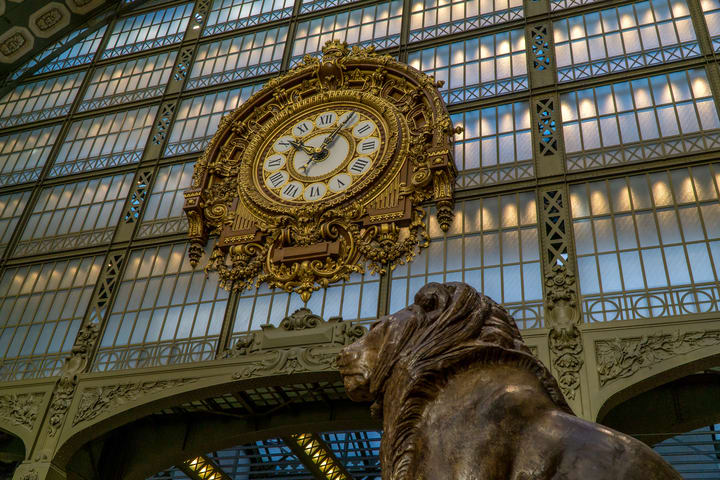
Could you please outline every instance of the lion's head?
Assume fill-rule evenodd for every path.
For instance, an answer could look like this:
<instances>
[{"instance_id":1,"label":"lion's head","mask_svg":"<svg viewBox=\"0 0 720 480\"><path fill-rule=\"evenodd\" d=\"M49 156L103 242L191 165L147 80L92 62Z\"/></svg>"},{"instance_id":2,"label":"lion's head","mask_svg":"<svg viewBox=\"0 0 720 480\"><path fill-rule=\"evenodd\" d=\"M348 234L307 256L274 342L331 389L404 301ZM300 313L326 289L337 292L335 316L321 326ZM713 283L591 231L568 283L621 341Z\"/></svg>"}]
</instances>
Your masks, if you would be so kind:
<instances>
[{"instance_id":1,"label":"lion's head","mask_svg":"<svg viewBox=\"0 0 720 480\"><path fill-rule=\"evenodd\" d=\"M338 362L348 396L355 401L377 401L382 399L388 380L396 368L400 368L407 380L405 388L408 394L418 384L440 386L454 370L464 368L477 362L511 363L528 369L536 375L553 401L562 409L570 411L557 383L548 370L530 352L524 343L514 320L505 309L464 283L453 282L444 284L431 283L418 290L413 304L391 315L379 319L364 337L343 349L338 358Z\"/></svg>"}]
</instances>

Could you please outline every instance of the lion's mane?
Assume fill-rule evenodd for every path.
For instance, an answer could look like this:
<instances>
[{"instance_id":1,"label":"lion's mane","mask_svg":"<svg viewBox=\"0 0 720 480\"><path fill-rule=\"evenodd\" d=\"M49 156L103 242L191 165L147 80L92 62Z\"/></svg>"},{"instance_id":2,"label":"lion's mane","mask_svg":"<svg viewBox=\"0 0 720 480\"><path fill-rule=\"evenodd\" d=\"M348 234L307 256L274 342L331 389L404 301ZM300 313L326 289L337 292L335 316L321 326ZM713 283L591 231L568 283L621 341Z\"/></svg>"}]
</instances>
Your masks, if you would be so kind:
<instances>
[{"instance_id":1,"label":"lion's mane","mask_svg":"<svg viewBox=\"0 0 720 480\"><path fill-rule=\"evenodd\" d=\"M382 347L370 380L370 387L377 399L372 410L382 416L382 400L386 387L393 388L392 397L396 400L392 415L390 432L386 427L381 455L383 465L390 467L390 479L407 478L415 449L414 432L426 405L435 398L451 375L480 363L518 366L533 373L558 407L572 414L556 381L547 368L533 356L523 341L513 318L504 308L466 284L453 282L443 284L431 283L419 290L412 305L407 308L413 313L407 320L391 328L402 328L397 340ZM390 377L394 380L388 385Z\"/></svg>"}]
</instances>

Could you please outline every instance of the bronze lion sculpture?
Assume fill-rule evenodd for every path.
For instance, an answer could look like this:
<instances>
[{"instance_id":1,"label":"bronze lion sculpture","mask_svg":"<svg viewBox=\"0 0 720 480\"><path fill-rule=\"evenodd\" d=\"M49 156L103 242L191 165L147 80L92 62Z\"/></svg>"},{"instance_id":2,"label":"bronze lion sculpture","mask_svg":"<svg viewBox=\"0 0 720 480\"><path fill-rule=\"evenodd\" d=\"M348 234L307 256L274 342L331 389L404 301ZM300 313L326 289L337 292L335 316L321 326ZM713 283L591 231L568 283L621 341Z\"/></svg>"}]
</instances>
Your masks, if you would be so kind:
<instances>
[{"instance_id":1,"label":"bronze lion sculpture","mask_svg":"<svg viewBox=\"0 0 720 480\"><path fill-rule=\"evenodd\" d=\"M464 283L430 284L421 289L410 306L375 323L367 335L344 349L337 359L348 395L355 401L373 401L373 413L382 416L384 428L380 453L383 480L600 480L681 480L681 476L645 444L627 435L576 417L567 405L553 376L531 353L524 343L515 322L505 309Z\"/></svg>"}]
</instances>

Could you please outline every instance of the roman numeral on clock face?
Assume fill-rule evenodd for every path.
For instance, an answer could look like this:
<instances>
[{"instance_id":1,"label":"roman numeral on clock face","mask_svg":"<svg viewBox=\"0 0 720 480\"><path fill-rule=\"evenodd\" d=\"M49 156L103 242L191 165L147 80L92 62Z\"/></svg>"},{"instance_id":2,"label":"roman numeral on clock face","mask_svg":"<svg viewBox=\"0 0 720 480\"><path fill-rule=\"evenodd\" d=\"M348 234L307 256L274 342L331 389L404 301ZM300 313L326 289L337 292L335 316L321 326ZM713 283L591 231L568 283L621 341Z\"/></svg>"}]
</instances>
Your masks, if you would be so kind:
<instances>
[{"instance_id":1,"label":"roman numeral on clock face","mask_svg":"<svg viewBox=\"0 0 720 480\"><path fill-rule=\"evenodd\" d=\"M320 199L324 196L327 191L327 186L323 183L318 182L308 185L305 189L303 196L306 200L311 201L315 201Z\"/></svg>"},{"instance_id":2,"label":"roman numeral on clock face","mask_svg":"<svg viewBox=\"0 0 720 480\"><path fill-rule=\"evenodd\" d=\"M318 116L315 123L318 127L323 128L331 125L335 123L337 116L334 112L324 112Z\"/></svg>"},{"instance_id":3,"label":"roman numeral on clock face","mask_svg":"<svg viewBox=\"0 0 720 480\"><path fill-rule=\"evenodd\" d=\"M270 156L265 160L264 167L265 170L270 172L275 171L281 168L285 163L285 157L280 154L275 154Z\"/></svg>"},{"instance_id":4,"label":"roman numeral on clock face","mask_svg":"<svg viewBox=\"0 0 720 480\"><path fill-rule=\"evenodd\" d=\"M358 143L357 148L358 153L365 154L370 154L374 152L378 149L379 145L379 140L374 137L370 137L372 138L367 138L363 140Z\"/></svg>"},{"instance_id":5,"label":"roman numeral on clock face","mask_svg":"<svg viewBox=\"0 0 720 480\"><path fill-rule=\"evenodd\" d=\"M280 196L286 199L292 200L298 197L302 193L303 189L301 182L294 181L288 183L284 186L282 188L280 192Z\"/></svg>"},{"instance_id":6,"label":"roman numeral on clock face","mask_svg":"<svg viewBox=\"0 0 720 480\"><path fill-rule=\"evenodd\" d=\"M293 197L293 198L297 196L300 192L300 188L297 184L291 183L289 184L288 184L283 188L281 192L284 196Z\"/></svg>"},{"instance_id":7,"label":"roman numeral on clock face","mask_svg":"<svg viewBox=\"0 0 720 480\"><path fill-rule=\"evenodd\" d=\"M369 169L371 162L370 158L366 157L358 157L353 160L348 167L349 173L356 175L362 174Z\"/></svg>"},{"instance_id":8,"label":"roman numeral on clock face","mask_svg":"<svg viewBox=\"0 0 720 480\"><path fill-rule=\"evenodd\" d=\"M307 135L314 127L313 123L309 120L305 120L298 123L293 127L292 132L296 137L301 137Z\"/></svg>"},{"instance_id":9,"label":"roman numeral on clock face","mask_svg":"<svg viewBox=\"0 0 720 480\"><path fill-rule=\"evenodd\" d=\"M278 171L267 177L266 182L271 188L277 188L281 186L286 182L288 178L288 174L284 171Z\"/></svg>"}]
</instances>

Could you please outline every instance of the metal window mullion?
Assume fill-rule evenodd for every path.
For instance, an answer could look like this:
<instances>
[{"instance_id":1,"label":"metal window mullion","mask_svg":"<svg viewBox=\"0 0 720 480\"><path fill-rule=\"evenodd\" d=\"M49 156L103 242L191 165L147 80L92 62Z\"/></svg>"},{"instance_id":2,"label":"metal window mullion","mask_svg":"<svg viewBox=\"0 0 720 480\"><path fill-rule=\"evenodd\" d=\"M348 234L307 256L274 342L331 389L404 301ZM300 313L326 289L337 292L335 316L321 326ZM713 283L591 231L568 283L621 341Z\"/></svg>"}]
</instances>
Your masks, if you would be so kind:
<instances>
[{"instance_id":1,"label":"metal window mullion","mask_svg":"<svg viewBox=\"0 0 720 480\"><path fill-rule=\"evenodd\" d=\"M605 297L605 291L603 283L599 258L600 254L597 243L597 232L595 228L595 221L596 215L593 210L593 206L591 202L589 202L589 217L587 217L590 223L590 227L592 235L593 249L593 255L596 266L596 273L598 281L599 293L601 297ZM589 190L590 183L585 183L585 188L588 193L587 198L590 199ZM606 312L603 308L602 313L604 321L608 321ZM571 221L574 229L574 222ZM605 181L602 182L604 185Z\"/></svg>"},{"instance_id":2,"label":"metal window mullion","mask_svg":"<svg viewBox=\"0 0 720 480\"><path fill-rule=\"evenodd\" d=\"M19 346L16 358L23 356L22 351L29 334L32 324L32 320L27 324L23 325L22 321L27 309L31 297L40 276L39 273L32 282L32 286L28 291L27 295L28 299L22 309L22 311L18 317L18 322L16 326L11 345L15 343L15 334L17 334L18 327L27 326L27 328ZM19 299L23 296L22 291L25 281L18 291L13 309L17 304ZM27 273L30 274L34 265L27 267ZM38 265L40 273L42 271L42 267ZM32 352L28 355L32 355ZM26 276L25 280L27 280Z\"/></svg>"},{"instance_id":3,"label":"metal window mullion","mask_svg":"<svg viewBox=\"0 0 720 480\"><path fill-rule=\"evenodd\" d=\"M670 274L669 276L668 263L665 254L664 248L665 246L661 232L660 227L660 223L657 214L658 209L654 198L654 194L650 182L649 175L645 175L646 181L648 185L649 191L649 196L651 204L652 211L652 215L656 225L656 232L658 239L660 253L663 261L663 265L667 281L668 287L671 287ZM668 177L669 180L669 174Z\"/></svg>"},{"instance_id":4,"label":"metal window mullion","mask_svg":"<svg viewBox=\"0 0 720 480\"><path fill-rule=\"evenodd\" d=\"M173 272L169 271L170 260L174 247L179 244L172 244L168 245L158 245L153 261L153 266L150 270L148 280L148 284L152 276L152 271L159 256L159 251L162 246L168 246L169 250L168 255L165 259L165 265L163 271L154 278L159 278L162 286L165 279L169 277L174 277L173 286L169 300L167 309L163 317L160 330L161 336L166 324L168 313L172 305L172 298L176 290L179 279L182 274L182 266L183 260L181 260L177 271ZM177 339L178 331L182 322L184 310L184 306L187 305L187 296L192 284L193 275L191 272L188 283L183 299L183 302L179 305L181 309L177 324L174 331L172 340L174 343ZM152 315L157 311L159 295L156 295L153 300L152 306L150 309ZM143 345L148 345L147 331L143 341ZM183 249L183 259L187 254L187 245ZM158 339L157 344L161 340ZM156 341L151 342L156 343Z\"/></svg>"},{"instance_id":5,"label":"metal window mullion","mask_svg":"<svg viewBox=\"0 0 720 480\"><path fill-rule=\"evenodd\" d=\"M682 246L683 252L685 256L686 263L691 285L693 286L693 295L695 298L695 303L699 312L699 302L695 288L696 283L692 269L692 267L687 249L688 242L686 240L682 222L680 217L679 210L680 205L676 197L672 176L668 170L667 174L673 205L672 205L680 236L681 242L678 246ZM693 181L691 173L689 168L685 168L685 170L692 186ZM697 198L693 189L693 194L695 197L695 202L690 203L691 206L694 203L697 209Z\"/></svg>"},{"instance_id":6,"label":"metal window mullion","mask_svg":"<svg viewBox=\"0 0 720 480\"><path fill-rule=\"evenodd\" d=\"M720 278L718 269L715 263L710 245L712 241L716 240L718 239L711 239L708 233L704 216L703 216L701 208L702 204L706 204L711 205L717 203L719 198L717 190L716 182L714 181L715 175L713 171L713 164L709 164L708 168L713 175L712 179L713 186L716 191L716 195L714 201L700 201L696 187L694 177L692 182L694 194L698 204L698 215L705 240L706 247L710 261L710 263L716 283L720 282ZM692 167L690 170L692 175Z\"/></svg>"}]
</instances>

